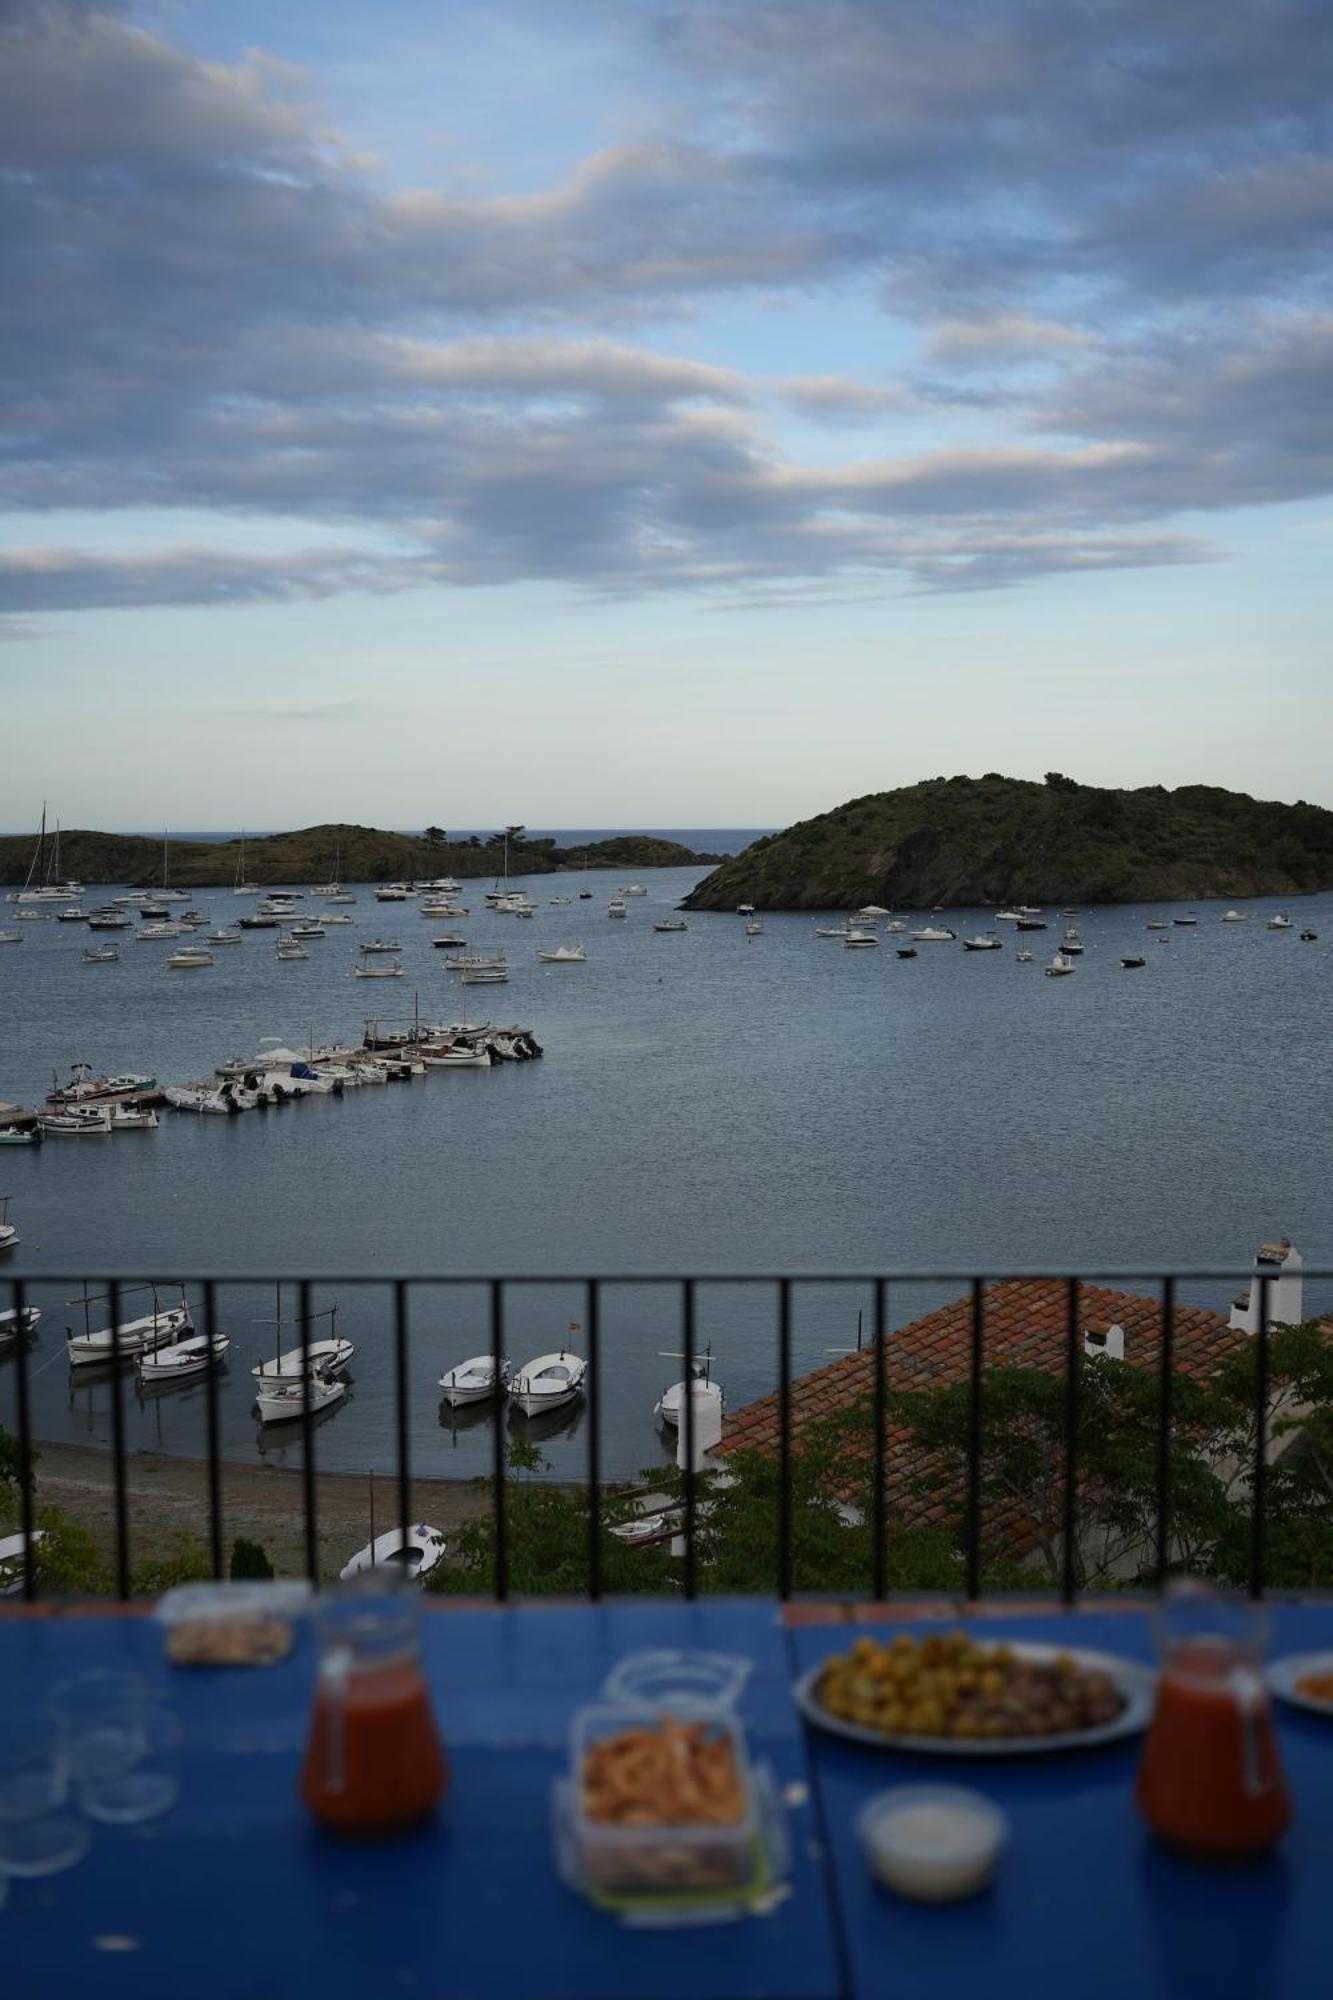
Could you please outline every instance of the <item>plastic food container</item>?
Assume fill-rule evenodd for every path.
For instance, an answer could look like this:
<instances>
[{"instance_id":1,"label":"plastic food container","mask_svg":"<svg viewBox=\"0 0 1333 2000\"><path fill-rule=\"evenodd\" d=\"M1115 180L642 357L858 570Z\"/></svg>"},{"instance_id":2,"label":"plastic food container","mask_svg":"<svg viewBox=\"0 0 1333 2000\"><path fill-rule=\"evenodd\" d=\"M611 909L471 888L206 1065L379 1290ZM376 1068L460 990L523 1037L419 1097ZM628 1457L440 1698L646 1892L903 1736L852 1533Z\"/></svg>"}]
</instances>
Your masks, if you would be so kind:
<instances>
[{"instance_id":1,"label":"plastic food container","mask_svg":"<svg viewBox=\"0 0 1333 2000\"><path fill-rule=\"evenodd\" d=\"M749 1762L744 1730L732 1706L750 1672L748 1662L726 1656L695 1653L651 1652L631 1655L619 1663L605 1683L602 1700L578 1712L571 1727L569 1779L565 1791L571 1875L589 1894L641 1898L726 1894L752 1885L764 1866L765 1795ZM621 1738L629 1764L634 1762L636 1737L660 1735L664 1721L684 1726L714 1755L722 1745L734 1771L740 1800L740 1816L725 1823L645 1819L637 1824L591 1817L585 1782L588 1755L600 1744Z\"/></svg>"},{"instance_id":2,"label":"plastic food container","mask_svg":"<svg viewBox=\"0 0 1333 2000\"><path fill-rule=\"evenodd\" d=\"M257 1580L251 1581L195 1583L172 1588L161 1597L154 1616L164 1630L167 1656L180 1666L270 1665L286 1657L293 1647L295 1622L312 1606L312 1590L308 1582Z\"/></svg>"},{"instance_id":3,"label":"plastic food container","mask_svg":"<svg viewBox=\"0 0 1333 2000\"><path fill-rule=\"evenodd\" d=\"M1009 1829L1006 1817L990 1800L970 1788L947 1786L910 1786L890 1790L872 1797L858 1817L858 1829L872 1873L887 1888L914 1901L952 1902L978 1894L990 1884Z\"/></svg>"}]
</instances>

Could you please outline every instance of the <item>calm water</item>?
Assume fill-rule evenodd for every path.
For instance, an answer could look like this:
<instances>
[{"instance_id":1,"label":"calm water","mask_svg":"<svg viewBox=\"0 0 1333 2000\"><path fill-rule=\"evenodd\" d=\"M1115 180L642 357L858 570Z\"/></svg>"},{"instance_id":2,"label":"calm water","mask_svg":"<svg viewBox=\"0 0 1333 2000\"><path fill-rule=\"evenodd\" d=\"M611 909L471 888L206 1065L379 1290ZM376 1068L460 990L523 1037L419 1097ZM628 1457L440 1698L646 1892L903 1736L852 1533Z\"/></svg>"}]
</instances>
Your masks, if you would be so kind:
<instances>
[{"instance_id":1,"label":"calm water","mask_svg":"<svg viewBox=\"0 0 1333 2000\"><path fill-rule=\"evenodd\" d=\"M1072 979L1042 976L1060 926L1027 938L1037 961L1019 966L1011 926L1002 954L923 944L916 962L814 939L809 915L774 916L752 941L734 916L691 914L686 934L651 933L701 871L649 871L624 923L604 914L619 878L593 876L594 902L549 908L569 882L527 882L539 915L529 924L481 911L481 884L464 886L469 941L505 945L514 971L508 987L469 989L470 1010L534 1029L544 1061L426 1078L223 1121L164 1113L161 1130L0 1153L0 1181L24 1240L11 1264L40 1280L43 1270L523 1273L1053 1266L1246 1261L1262 1236L1289 1233L1311 1260L1332 1251L1333 1081L1328 1054L1333 895L1293 902L1292 918L1323 933L1316 945L1264 930L1267 902L1236 926L1205 905L1197 928L1145 933L1146 908L1096 910L1078 920L1088 949ZM84 927L25 923L22 946L0 948L0 1097L33 1104L74 1059L186 1081L271 1036L355 1040L370 1008L457 1020L462 999L415 905L379 905L362 889L353 928L331 931L302 964L275 961L272 933L249 933L205 972L166 972L168 946L120 935L120 964L86 968ZM679 1368L658 1354L680 1344L673 1302L627 1284L606 1300L603 1375L606 1468L629 1473L661 1456L651 1404ZM488 1344L483 1292L419 1294L412 1315L412 1421L416 1469L473 1474L489 1465L490 1417L441 1425L435 1383L442 1368ZM389 1464L388 1300L331 1283L320 1293L358 1344L353 1395L320 1426L320 1463L355 1468ZM771 1292L703 1293L699 1323L732 1406L773 1386ZM272 1288L225 1292L219 1321L233 1338L221 1404L228 1455L292 1457L299 1447L258 1430L249 1411L249 1368L271 1342ZM86 1441L109 1437L110 1385L69 1379L57 1287L32 1360L40 1434ZM196 1452L204 1435L201 1385L139 1400L125 1377L128 1433L134 1447ZM548 1349L585 1313L576 1288L510 1294L507 1345L519 1357ZM855 1337L857 1296L810 1290L797 1300L795 1365L809 1368ZM357 939L400 937L408 979L376 987L350 979ZM586 1416L559 1414L543 1449L556 1472L582 1470ZM585 966L538 966L537 946L580 937L590 953ZM215 922L251 907L219 891L198 898ZM0 1418L12 1420L13 1358L0 1362ZM950 1292L897 1299L895 1323ZM1143 950L1146 970L1122 972L1120 953ZM950 913L961 936L990 913Z\"/></svg>"}]
</instances>

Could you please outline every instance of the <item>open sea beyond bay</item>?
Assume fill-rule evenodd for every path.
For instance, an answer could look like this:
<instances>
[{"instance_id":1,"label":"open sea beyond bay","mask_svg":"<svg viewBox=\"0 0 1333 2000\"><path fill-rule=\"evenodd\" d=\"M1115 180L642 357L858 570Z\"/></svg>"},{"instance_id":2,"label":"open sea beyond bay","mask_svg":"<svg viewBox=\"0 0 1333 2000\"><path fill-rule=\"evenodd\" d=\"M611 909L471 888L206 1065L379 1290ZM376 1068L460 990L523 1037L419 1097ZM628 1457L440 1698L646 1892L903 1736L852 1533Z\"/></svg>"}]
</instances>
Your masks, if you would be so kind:
<instances>
[{"instance_id":1,"label":"open sea beyond bay","mask_svg":"<svg viewBox=\"0 0 1333 2000\"><path fill-rule=\"evenodd\" d=\"M623 878L593 875L594 901L549 907L583 886L576 876L515 879L539 907L531 923L483 910L483 882L463 884L468 944L507 950L510 984L466 989L468 1016L530 1027L544 1060L426 1077L226 1119L162 1112L160 1129L0 1152L0 1183L23 1241L7 1266L28 1276L45 1315L29 1358L38 1437L109 1442L113 1392L102 1370L70 1372L63 1347L70 1291L42 1274L328 1273L315 1295L357 1345L350 1396L319 1425L318 1463L352 1471L393 1463L391 1295L334 1281L350 1274L506 1274L1070 1268L1247 1264L1260 1239L1286 1233L1312 1263L1333 1256L1333 1070L1329 1058L1333 894L1291 901L1292 931L1268 932L1274 901L1246 904L1247 923L1221 924L1222 904L1199 904L1197 928L1144 929L1173 908L1095 908L1077 919L1087 949L1073 978L1042 976L1067 918L983 955L935 943L900 961L896 936L863 953L814 937L811 915L770 915L754 939L735 915L691 914L683 934L652 932L704 870L645 871L625 922L607 921L607 903ZM119 964L84 965L84 926L24 922L22 944L0 950L0 1098L33 1106L74 1060L188 1082L273 1035L290 1042L359 1042L367 1013L459 1021L465 995L430 939L449 923L359 889L352 926L312 943L307 962L277 962L272 932L249 932L205 971L166 971L170 946L118 932ZM602 1324L603 1471L627 1475L664 1457L651 1406L679 1370L679 1298L625 1282L606 1293ZM492 1413L441 1414L440 1372L490 1343L485 1289L413 1293L409 1373L413 1470L470 1477L490 1469ZM223 1287L217 1319L233 1342L219 1389L225 1455L295 1462L300 1438L261 1432L251 1409L251 1366L272 1348L273 1287ZM773 1286L700 1289L697 1331L733 1408L775 1384ZM205 1385L141 1396L129 1371L122 1380L128 1446L193 1456L204 1450ZM854 1341L866 1292L809 1287L796 1295L792 1362L802 1372ZM551 1349L587 1314L578 1286L509 1290L505 1346L517 1360ZM581 1405L529 1427L554 1475L582 1476L588 1414ZM407 978L377 985L350 978L360 940L399 938ZM958 1292L904 1285L891 1298L892 1325ZM195 897L216 925L254 906L217 889ZM587 964L539 966L537 948L578 938ZM14 1425L14 1350L0 1360L0 1421ZM939 917L963 937L991 924L990 910ZM1203 1284L1186 1294L1222 1307L1232 1286Z\"/></svg>"}]
</instances>

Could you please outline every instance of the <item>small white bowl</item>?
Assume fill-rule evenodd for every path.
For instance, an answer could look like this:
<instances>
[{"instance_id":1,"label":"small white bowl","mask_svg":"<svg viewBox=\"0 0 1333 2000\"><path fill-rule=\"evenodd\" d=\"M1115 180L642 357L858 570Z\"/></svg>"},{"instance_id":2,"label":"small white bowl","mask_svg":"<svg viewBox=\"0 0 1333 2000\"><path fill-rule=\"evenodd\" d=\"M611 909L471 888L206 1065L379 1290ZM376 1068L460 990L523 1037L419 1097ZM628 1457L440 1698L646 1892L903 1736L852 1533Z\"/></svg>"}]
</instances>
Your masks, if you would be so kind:
<instances>
[{"instance_id":1,"label":"small white bowl","mask_svg":"<svg viewBox=\"0 0 1333 2000\"><path fill-rule=\"evenodd\" d=\"M925 1902L957 1901L978 1894L990 1884L1009 1829L1007 1818L988 1798L968 1788L951 1786L907 1786L876 1794L862 1810L856 1823L871 1871L883 1886L909 1899Z\"/></svg>"}]
</instances>

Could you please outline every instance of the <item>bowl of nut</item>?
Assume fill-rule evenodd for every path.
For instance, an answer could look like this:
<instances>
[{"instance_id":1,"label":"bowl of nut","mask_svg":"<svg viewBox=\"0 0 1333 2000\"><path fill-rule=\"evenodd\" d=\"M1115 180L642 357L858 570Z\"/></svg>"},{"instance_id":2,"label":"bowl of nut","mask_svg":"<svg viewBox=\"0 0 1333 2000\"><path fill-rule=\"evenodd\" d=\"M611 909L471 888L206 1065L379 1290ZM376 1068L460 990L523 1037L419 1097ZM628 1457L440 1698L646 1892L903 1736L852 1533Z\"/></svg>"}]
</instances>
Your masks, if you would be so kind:
<instances>
[{"instance_id":1,"label":"bowl of nut","mask_svg":"<svg viewBox=\"0 0 1333 2000\"><path fill-rule=\"evenodd\" d=\"M1152 1670L1130 1659L1097 1651L1016 1640L986 1644L961 1630L919 1637L901 1632L886 1642L864 1634L846 1652L816 1664L796 1683L795 1698L806 1720L817 1727L875 1747L947 1756L992 1756L1050 1752L1111 1742L1143 1732L1151 1718L1156 1677Z\"/></svg>"}]
</instances>

